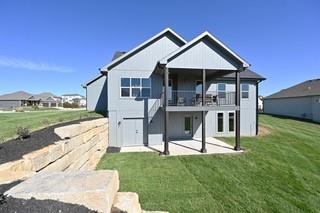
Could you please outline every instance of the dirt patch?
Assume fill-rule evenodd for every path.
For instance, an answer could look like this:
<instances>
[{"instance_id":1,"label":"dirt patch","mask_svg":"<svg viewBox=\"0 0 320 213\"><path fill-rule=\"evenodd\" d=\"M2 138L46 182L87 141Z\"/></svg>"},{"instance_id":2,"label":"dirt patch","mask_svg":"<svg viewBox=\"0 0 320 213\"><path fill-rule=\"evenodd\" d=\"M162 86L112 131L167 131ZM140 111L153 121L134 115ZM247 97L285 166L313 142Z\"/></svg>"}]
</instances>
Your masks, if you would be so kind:
<instances>
[{"instance_id":1,"label":"dirt patch","mask_svg":"<svg viewBox=\"0 0 320 213\"><path fill-rule=\"evenodd\" d=\"M258 136L265 136L269 134L270 134L270 130L268 128L261 126L259 126L259 129Z\"/></svg>"},{"instance_id":2,"label":"dirt patch","mask_svg":"<svg viewBox=\"0 0 320 213\"><path fill-rule=\"evenodd\" d=\"M33 151L38 150L47 146L55 142L60 140L60 137L53 132L55 128L73 124L77 124L82 121L86 121L96 119L98 118L86 118L83 119L62 123L51 126L31 133L30 137L23 140L17 139L13 139L6 142L0 144L0 165L7 162L21 159L23 155L24 155Z\"/></svg>"}]
</instances>

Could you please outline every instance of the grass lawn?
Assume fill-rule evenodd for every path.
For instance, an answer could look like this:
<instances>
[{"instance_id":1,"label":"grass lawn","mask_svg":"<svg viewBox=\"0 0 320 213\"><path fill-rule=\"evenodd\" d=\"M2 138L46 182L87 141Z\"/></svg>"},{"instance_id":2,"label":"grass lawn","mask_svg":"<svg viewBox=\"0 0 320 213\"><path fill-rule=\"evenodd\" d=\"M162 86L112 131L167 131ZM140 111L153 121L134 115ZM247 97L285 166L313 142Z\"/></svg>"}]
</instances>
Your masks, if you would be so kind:
<instances>
[{"instance_id":1,"label":"grass lawn","mask_svg":"<svg viewBox=\"0 0 320 213\"><path fill-rule=\"evenodd\" d=\"M263 136L242 138L241 145L248 151L242 154L228 155L214 155L167 157L161 157L154 153L126 153L106 154L98 165L98 169L117 169L120 174L120 190L138 192L143 209L149 210L167 210L172 213L179 212L314 212L320 211L320 125L306 122L283 118L279 118L266 115L260 115L260 124L269 130L270 134ZM228 143L234 143L233 138L227 138Z\"/></svg>"},{"instance_id":2,"label":"grass lawn","mask_svg":"<svg viewBox=\"0 0 320 213\"><path fill-rule=\"evenodd\" d=\"M11 113L0 113L0 143L16 136L17 128L21 126L22 127L26 127L32 131L40 129L53 124L74 120L82 118L91 117L101 117L101 115L83 110L65 111L52 110L52 111L23 112Z\"/></svg>"}]
</instances>

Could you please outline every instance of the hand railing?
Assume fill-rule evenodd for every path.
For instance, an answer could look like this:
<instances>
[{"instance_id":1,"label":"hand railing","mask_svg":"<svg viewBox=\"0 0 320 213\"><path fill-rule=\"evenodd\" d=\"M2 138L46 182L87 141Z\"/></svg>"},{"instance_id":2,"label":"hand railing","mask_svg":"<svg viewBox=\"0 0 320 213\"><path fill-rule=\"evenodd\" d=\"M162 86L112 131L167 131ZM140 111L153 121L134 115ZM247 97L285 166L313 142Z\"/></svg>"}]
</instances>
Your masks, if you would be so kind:
<instances>
[{"instance_id":1,"label":"hand railing","mask_svg":"<svg viewBox=\"0 0 320 213\"><path fill-rule=\"evenodd\" d=\"M202 103L202 94L195 91L179 90L172 90L168 95L168 105L171 106L203 106ZM214 92L209 91L207 92L206 93L205 102L204 106L218 106L231 105L235 105L235 92L218 92L220 93ZM161 99L161 103L164 103L164 97L162 94Z\"/></svg>"}]
</instances>

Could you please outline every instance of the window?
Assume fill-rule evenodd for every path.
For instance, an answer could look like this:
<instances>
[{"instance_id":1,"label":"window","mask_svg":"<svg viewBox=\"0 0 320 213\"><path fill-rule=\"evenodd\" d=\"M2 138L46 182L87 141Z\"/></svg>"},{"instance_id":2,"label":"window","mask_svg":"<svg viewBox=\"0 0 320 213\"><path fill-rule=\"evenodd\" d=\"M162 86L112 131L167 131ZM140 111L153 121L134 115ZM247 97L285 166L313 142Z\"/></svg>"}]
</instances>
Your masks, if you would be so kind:
<instances>
[{"instance_id":1,"label":"window","mask_svg":"<svg viewBox=\"0 0 320 213\"><path fill-rule=\"evenodd\" d=\"M150 97L151 95L151 82L150 78L121 78L121 97Z\"/></svg>"},{"instance_id":2,"label":"window","mask_svg":"<svg viewBox=\"0 0 320 213\"><path fill-rule=\"evenodd\" d=\"M130 97L130 78L121 78L121 97Z\"/></svg>"},{"instance_id":3,"label":"window","mask_svg":"<svg viewBox=\"0 0 320 213\"><path fill-rule=\"evenodd\" d=\"M226 84L222 83L218 83L218 97L221 98L226 98Z\"/></svg>"},{"instance_id":4,"label":"window","mask_svg":"<svg viewBox=\"0 0 320 213\"><path fill-rule=\"evenodd\" d=\"M184 128L185 134L189 134L187 135L191 134L192 128L192 118L188 116L189 117L185 117L185 123Z\"/></svg>"},{"instance_id":5,"label":"window","mask_svg":"<svg viewBox=\"0 0 320 213\"><path fill-rule=\"evenodd\" d=\"M228 116L229 114L229 132L234 132L234 128L235 122L234 121L235 119L234 112L229 112Z\"/></svg>"},{"instance_id":6,"label":"window","mask_svg":"<svg viewBox=\"0 0 320 213\"><path fill-rule=\"evenodd\" d=\"M249 84L242 84L241 86L241 90L242 98L245 99L249 98Z\"/></svg>"},{"instance_id":7,"label":"window","mask_svg":"<svg viewBox=\"0 0 320 213\"><path fill-rule=\"evenodd\" d=\"M195 91L196 89L196 94L202 94L202 85L203 85L201 80L196 80L196 86Z\"/></svg>"},{"instance_id":8,"label":"window","mask_svg":"<svg viewBox=\"0 0 320 213\"><path fill-rule=\"evenodd\" d=\"M223 125L224 127L223 120L223 113L217 113L218 125L218 132L223 132L224 130Z\"/></svg>"}]
</instances>

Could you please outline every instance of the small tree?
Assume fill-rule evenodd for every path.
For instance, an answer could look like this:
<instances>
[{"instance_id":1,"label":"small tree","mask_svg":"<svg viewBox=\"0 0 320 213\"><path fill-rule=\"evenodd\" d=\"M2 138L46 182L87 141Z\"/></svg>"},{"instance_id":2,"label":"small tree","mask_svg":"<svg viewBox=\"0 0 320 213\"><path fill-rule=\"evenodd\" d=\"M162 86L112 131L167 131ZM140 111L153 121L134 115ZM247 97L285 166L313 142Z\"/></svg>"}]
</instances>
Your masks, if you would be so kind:
<instances>
[{"instance_id":1,"label":"small tree","mask_svg":"<svg viewBox=\"0 0 320 213\"><path fill-rule=\"evenodd\" d=\"M17 135L18 135L20 140L26 139L26 138L30 137L30 132L28 128L26 127L18 127L17 131Z\"/></svg>"}]
</instances>

